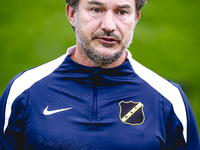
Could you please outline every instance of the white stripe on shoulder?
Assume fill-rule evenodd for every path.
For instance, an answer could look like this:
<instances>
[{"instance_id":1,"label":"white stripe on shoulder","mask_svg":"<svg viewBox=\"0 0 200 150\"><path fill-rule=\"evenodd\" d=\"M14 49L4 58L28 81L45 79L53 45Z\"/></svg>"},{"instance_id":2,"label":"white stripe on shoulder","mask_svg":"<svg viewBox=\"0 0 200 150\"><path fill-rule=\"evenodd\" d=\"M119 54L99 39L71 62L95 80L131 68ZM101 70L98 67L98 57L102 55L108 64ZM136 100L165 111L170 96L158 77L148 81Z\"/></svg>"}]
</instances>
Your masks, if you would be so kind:
<instances>
[{"instance_id":1,"label":"white stripe on shoulder","mask_svg":"<svg viewBox=\"0 0 200 150\"><path fill-rule=\"evenodd\" d=\"M169 82L163 78L147 68L142 65L133 59L131 54L128 50L128 57L134 70L137 74L138 76L144 80L151 86L167 99L172 103L174 110L177 116L181 122L183 126L183 133L186 143L187 141L187 122L186 111L184 103L181 95L179 89Z\"/></svg>"},{"instance_id":2,"label":"white stripe on shoulder","mask_svg":"<svg viewBox=\"0 0 200 150\"><path fill-rule=\"evenodd\" d=\"M66 54L63 55L56 59L47 63L37 67L29 70L25 72L14 81L11 87L7 100L5 112L5 116L4 131L5 133L6 127L7 129L9 119L11 114L11 109L12 105L16 98L35 83L45 77L52 73L64 60L66 58Z\"/></svg>"}]
</instances>

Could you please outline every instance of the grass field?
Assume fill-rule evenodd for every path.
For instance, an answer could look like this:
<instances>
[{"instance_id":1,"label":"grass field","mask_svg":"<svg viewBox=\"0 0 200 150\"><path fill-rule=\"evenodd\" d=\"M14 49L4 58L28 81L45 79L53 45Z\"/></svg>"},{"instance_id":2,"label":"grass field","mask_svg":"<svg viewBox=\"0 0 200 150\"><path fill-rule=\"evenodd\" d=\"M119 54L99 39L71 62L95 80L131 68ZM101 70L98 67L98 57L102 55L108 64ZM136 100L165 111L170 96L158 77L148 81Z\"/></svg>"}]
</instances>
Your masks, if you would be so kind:
<instances>
[{"instance_id":1,"label":"grass field","mask_svg":"<svg viewBox=\"0 0 200 150\"><path fill-rule=\"evenodd\" d=\"M200 2L196 0L194 1L169 0L167 1L149 0L147 5L141 10L141 18L136 27L133 42L129 49L132 53L134 58L142 64L164 77L181 85L187 96L193 109L199 129L200 129L200 100L200 41L200 29L199 31L200 23L200 8L199 10ZM9 82L13 77L22 71L42 64L56 58L66 52L67 48L75 44L75 36L65 14L65 0L37 0L33 1L22 0L18 1L0 1L0 85L0 95L1 95Z\"/></svg>"}]
</instances>

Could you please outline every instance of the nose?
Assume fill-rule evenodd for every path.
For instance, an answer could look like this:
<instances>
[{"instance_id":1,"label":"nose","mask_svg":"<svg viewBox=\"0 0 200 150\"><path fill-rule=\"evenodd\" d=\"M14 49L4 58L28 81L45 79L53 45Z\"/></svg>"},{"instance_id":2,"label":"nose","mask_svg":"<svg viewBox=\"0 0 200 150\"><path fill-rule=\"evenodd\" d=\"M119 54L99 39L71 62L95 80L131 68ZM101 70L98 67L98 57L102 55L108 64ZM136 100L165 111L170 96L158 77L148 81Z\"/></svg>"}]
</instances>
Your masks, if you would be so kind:
<instances>
[{"instance_id":1,"label":"nose","mask_svg":"<svg viewBox=\"0 0 200 150\"><path fill-rule=\"evenodd\" d=\"M112 32L115 31L116 27L116 25L114 15L111 11L107 11L107 13L106 11L102 18L101 27L102 29L108 32Z\"/></svg>"}]
</instances>

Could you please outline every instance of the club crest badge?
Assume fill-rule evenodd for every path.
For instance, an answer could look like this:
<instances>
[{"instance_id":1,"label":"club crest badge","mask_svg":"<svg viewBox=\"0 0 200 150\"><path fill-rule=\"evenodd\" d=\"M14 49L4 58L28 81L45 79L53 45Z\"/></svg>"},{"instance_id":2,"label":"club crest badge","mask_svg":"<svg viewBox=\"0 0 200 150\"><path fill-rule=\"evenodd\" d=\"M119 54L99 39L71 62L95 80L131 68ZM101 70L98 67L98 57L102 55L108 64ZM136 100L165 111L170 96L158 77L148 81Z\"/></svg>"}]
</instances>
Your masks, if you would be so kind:
<instances>
[{"instance_id":1,"label":"club crest badge","mask_svg":"<svg viewBox=\"0 0 200 150\"><path fill-rule=\"evenodd\" d=\"M125 102L123 101L119 103L120 110L119 117L122 122L126 124L129 124L133 126L136 125L140 125L144 123L145 118L143 110L144 105L140 102L131 102L133 101Z\"/></svg>"}]
</instances>

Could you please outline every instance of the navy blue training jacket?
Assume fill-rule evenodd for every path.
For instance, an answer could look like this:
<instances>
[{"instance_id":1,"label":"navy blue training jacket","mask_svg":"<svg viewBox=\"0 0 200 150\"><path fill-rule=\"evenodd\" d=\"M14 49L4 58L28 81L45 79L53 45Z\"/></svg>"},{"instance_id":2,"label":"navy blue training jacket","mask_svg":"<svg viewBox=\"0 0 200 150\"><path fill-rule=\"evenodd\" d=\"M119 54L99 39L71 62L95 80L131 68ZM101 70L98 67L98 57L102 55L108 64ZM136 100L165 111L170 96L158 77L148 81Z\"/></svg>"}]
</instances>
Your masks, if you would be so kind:
<instances>
[{"instance_id":1,"label":"navy blue training jacket","mask_svg":"<svg viewBox=\"0 0 200 150\"><path fill-rule=\"evenodd\" d=\"M121 65L115 68L109 69L104 69L96 67L88 67L78 64L71 59L70 55L75 51L75 47L71 47L66 54L50 62L40 66L23 72L15 77L10 83L1 97L0 102L0 149L13 150L23 150L27 149L34 150L58 149L71 150L167 150L200 150L199 135L195 119L192 110L186 97L179 86L161 77L143 66L134 60L129 52L126 61Z\"/></svg>"}]
</instances>

